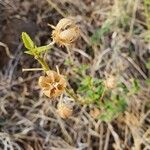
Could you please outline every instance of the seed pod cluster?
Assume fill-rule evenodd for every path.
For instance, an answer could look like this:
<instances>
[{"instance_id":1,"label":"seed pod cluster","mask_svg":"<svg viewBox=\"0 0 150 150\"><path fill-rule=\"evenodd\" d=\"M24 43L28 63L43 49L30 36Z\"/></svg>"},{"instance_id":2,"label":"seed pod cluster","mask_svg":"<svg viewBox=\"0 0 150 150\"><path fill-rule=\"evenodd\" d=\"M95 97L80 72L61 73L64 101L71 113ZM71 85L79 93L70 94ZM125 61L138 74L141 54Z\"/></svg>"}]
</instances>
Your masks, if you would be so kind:
<instances>
[{"instance_id":1,"label":"seed pod cluster","mask_svg":"<svg viewBox=\"0 0 150 150\"><path fill-rule=\"evenodd\" d=\"M52 32L52 37L53 41L54 41L60 45L63 46L63 45L66 46L71 44L75 42L79 36L80 35L80 31L79 28L73 20L68 18L64 18L60 20L56 26L57 27L52 27L55 29Z\"/></svg>"},{"instance_id":2,"label":"seed pod cluster","mask_svg":"<svg viewBox=\"0 0 150 150\"><path fill-rule=\"evenodd\" d=\"M52 70L46 72L47 75L45 76L41 76L39 79L39 85L41 88L43 92L46 96L50 98L54 98L60 96L64 91L66 86L66 82L64 78L65 77L61 75L54 71L50 71Z\"/></svg>"},{"instance_id":3,"label":"seed pod cluster","mask_svg":"<svg viewBox=\"0 0 150 150\"><path fill-rule=\"evenodd\" d=\"M72 44L76 41L80 34L80 32L79 28L73 20L68 18L64 18L60 20L56 26L50 26L54 29L52 32L52 37L53 41L61 46L67 46ZM43 93L44 94L48 97L54 99L59 96L65 91L66 85L66 81L63 75L61 75L54 71L50 70L46 72L46 76L41 76L39 79L39 85ZM67 118L72 115L72 107L64 103L60 102L59 102L57 107L57 111L61 118Z\"/></svg>"}]
</instances>

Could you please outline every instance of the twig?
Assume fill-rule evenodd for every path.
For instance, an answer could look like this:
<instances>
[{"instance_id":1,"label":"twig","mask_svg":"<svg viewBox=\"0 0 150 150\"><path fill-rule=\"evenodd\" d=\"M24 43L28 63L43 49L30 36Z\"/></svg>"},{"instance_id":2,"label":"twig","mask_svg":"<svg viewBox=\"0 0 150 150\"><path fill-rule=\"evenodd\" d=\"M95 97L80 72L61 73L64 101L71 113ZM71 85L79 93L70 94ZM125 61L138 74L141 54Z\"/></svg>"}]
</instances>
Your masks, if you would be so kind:
<instances>
[{"instance_id":1,"label":"twig","mask_svg":"<svg viewBox=\"0 0 150 150\"><path fill-rule=\"evenodd\" d=\"M108 150L109 143L110 135L110 131L107 127L106 139L105 140L104 150Z\"/></svg>"},{"instance_id":2,"label":"twig","mask_svg":"<svg viewBox=\"0 0 150 150\"><path fill-rule=\"evenodd\" d=\"M11 54L9 49L7 45L1 42L0 41L0 46L4 47L7 55L9 58L13 58L15 57Z\"/></svg>"},{"instance_id":3,"label":"twig","mask_svg":"<svg viewBox=\"0 0 150 150\"><path fill-rule=\"evenodd\" d=\"M147 79L147 76L145 74L140 68L132 59L132 58L129 57L124 54L122 54L120 55L129 61L127 62L130 62L138 72L142 75L144 79Z\"/></svg>"},{"instance_id":4,"label":"twig","mask_svg":"<svg viewBox=\"0 0 150 150\"><path fill-rule=\"evenodd\" d=\"M29 71L42 71L44 69L42 68L28 68L26 69L22 69L22 72Z\"/></svg>"},{"instance_id":5,"label":"twig","mask_svg":"<svg viewBox=\"0 0 150 150\"><path fill-rule=\"evenodd\" d=\"M118 134L114 131L113 126L109 123L108 122L108 127L111 133L114 138L116 144L116 148L119 150L122 150L120 144L121 144Z\"/></svg>"},{"instance_id":6,"label":"twig","mask_svg":"<svg viewBox=\"0 0 150 150\"><path fill-rule=\"evenodd\" d=\"M64 17L66 17L66 15L56 4L51 1L53 0L47 0L47 1L49 4L50 5L55 9L56 9L57 12Z\"/></svg>"},{"instance_id":7,"label":"twig","mask_svg":"<svg viewBox=\"0 0 150 150\"><path fill-rule=\"evenodd\" d=\"M101 123L100 126L100 135L99 140L100 138L99 143L99 150L102 150L103 148L103 139L104 127L103 123Z\"/></svg>"},{"instance_id":8,"label":"twig","mask_svg":"<svg viewBox=\"0 0 150 150\"><path fill-rule=\"evenodd\" d=\"M133 30L136 17L136 12L139 1L140 0L135 0L133 10L132 18L130 27L129 36L131 37Z\"/></svg>"}]
</instances>

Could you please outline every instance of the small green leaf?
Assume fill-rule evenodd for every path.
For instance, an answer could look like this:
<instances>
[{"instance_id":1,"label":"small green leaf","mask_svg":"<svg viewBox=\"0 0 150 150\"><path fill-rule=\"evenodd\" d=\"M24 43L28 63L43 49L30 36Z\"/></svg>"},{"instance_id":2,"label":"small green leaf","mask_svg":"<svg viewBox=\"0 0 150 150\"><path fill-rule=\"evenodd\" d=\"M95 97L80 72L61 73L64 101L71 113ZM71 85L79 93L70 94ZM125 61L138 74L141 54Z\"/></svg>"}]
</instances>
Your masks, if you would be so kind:
<instances>
[{"instance_id":1,"label":"small green leaf","mask_svg":"<svg viewBox=\"0 0 150 150\"><path fill-rule=\"evenodd\" d=\"M28 34L26 32L22 32L22 39L25 47L30 50L31 48L32 50L35 46L35 45Z\"/></svg>"},{"instance_id":2,"label":"small green leaf","mask_svg":"<svg viewBox=\"0 0 150 150\"><path fill-rule=\"evenodd\" d=\"M32 50L34 51L40 54L40 53L44 52L49 49L50 49L50 46L46 45L47 46L43 46L35 48Z\"/></svg>"},{"instance_id":3,"label":"small green leaf","mask_svg":"<svg viewBox=\"0 0 150 150\"><path fill-rule=\"evenodd\" d=\"M121 82L121 83L118 84L118 88L121 88L119 89L125 93L125 94L129 93L129 90L125 84Z\"/></svg>"},{"instance_id":4,"label":"small green leaf","mask_svg":"<svg viewBox=\"0 0 150 150\"><path fill-rule=\"evenodd\" d=\"M25 51L24 53L31 55L35 55L30 51Z\"/></svg>"},{"instance_id":5,"label":"small green leaf","mask_svg":"<svg viewBox=\"0 0 150 150\"><path fill-rule=\"evenodd\" d=\"M125 99L122 97L117 96L113 96L113 99L109 100L105 100L104 103L103 107L104 109L103 113L101 114L100 118L102 121L109 122L114 119L120 114L125 111L126 107L127 107L127 103Z\"/></svg>"},{"instance_id":6,"label":"small green leaf","mask_svg":"<svg viewBox=\"0 0 150 150\"><path fill-rule=\"evenodd\" d=\"M138 91L140 90L140 85L139 80L135 79L133 79L132 82L132 86L129 92L129 95L135 94L139 92Z\"/></svg>"}]
</instances>

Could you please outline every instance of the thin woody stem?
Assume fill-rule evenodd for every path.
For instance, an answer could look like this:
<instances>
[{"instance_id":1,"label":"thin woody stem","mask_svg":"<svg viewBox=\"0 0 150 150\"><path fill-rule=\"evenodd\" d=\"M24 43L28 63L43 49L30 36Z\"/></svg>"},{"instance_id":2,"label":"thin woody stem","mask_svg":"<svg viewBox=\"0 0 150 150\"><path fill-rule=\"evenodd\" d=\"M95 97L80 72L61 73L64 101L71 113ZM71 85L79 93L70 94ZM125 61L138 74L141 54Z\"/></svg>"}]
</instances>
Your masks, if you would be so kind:
<instances>
[{"instance_id":1,"label":"thin woody stem","mask_svg":"<svg viewBox=\"0 0 150 150\"><path fill-rule=\"evenodd\" d=\"M68 46L66 46L67 51L69 56L70 61L73 62L73 59L71 55L70 47Z\"/></svg>"},{"instance_id":2,"label":"thin woody stem","mask_svg":"<svg viewBox=\"0 0 150 150\"><path fill-rule=\"evenodd\" d=\"M66 93L77 102L81 103L79 104L84 104L84 103L74 92L69 89L65 88Z\"/></svg>"},{"instance_id":3,"label":"thin woody stem","mask_svg":"<svg viewBox=\"0 0 150 150\"><path fill-rule=\"evenodd\" d=\"M21 70L24 72L27 71L40 71L44 69L42 68L26 68Z\"/></svg>"},{"instance_id":4,"label":"thin woody stem","mask_svg":"<svg viewBox=\"0 0 150 150\"><path fill-rule=\"evenodd\" d=\"M60 73L58 65L56 65L56 69L58 74L60 75Z\"/></svg>"},{"instance_id":5,"label":"thin woody stem","mask_svg":"<svg viewBox=\"0 0 150 150\"><path fill-rule=\"evenodd\" d=\"M65 89L66 93L71 97L76 100L77 98L77 97L73 92L66 88Z\"/></svg>"}]
</instances>

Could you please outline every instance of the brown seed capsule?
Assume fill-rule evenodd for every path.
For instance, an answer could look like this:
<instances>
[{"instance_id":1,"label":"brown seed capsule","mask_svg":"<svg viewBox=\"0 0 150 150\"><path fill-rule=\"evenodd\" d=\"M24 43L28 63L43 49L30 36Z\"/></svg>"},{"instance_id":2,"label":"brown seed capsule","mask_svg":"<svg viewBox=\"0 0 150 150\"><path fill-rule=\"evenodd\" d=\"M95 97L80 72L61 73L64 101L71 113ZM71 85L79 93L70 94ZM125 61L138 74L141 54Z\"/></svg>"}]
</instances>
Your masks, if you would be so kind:
<instances>
[{"instance_id":1,"label":"brown seed capsule","mask_svg":"<svg viewBox=\"0 0 150 150\"><path fill-rule=\"evenodd\" d=\"M94 110L90 110L90 114L95 120L99 115L100 117L100 110L97 108L92 109Z\"/></svg>"},{"instance_id":2,"label":"brown seed capsule","mask_svg":"<svg viewBox=\"0 0 150 150\"><path fill-rule=\"evenodd\" d=\"M63 103L59 103L57 107L57 111L61 118L65 118L63 119L70 117L71 116L73 111L72 112L72 108L68 106L68 105Z\"/></svg>"},{"instance_id":3,"label":"brown seed capsule","mask_svg":"<svg viewBox=\"0 0 150 150\"><path fill-rule=\"evenodd\" d=\"M47 76L41 76L39 79L39 85L41 88L44 94L50 98L54 98L60 96L64 91L66 86L66 82L64 78L65 77L61 75L54 71L47 71L46 74L47 72Z\"/></svg>"},{"instance_id":4,"label":"brown seed capsule","mask_svg":"<svg viewBox=\"0 0 150 150\"><path fill-rule=\"evenodd\" d=\"M116 78L113 76L111 76L107 78L104 82L104 84L108 89L112 89L116 87Z\"/></svg>"},{"instance_id":5,"label":"brown seed capsule","mask_svg":"<svg viewBox=\"0 0 150 150\"><path fill-rule=\"evenodd\" d=\"M79 28L72 19L66 18L64 18L60 20L56 26L57 27L52 27L55 29L52 32L52 37L55 42L62 46L63 45L65 45L66 46L71 44L76 41L79 36L80 32Z\"/></svg>"}]
</instances>

